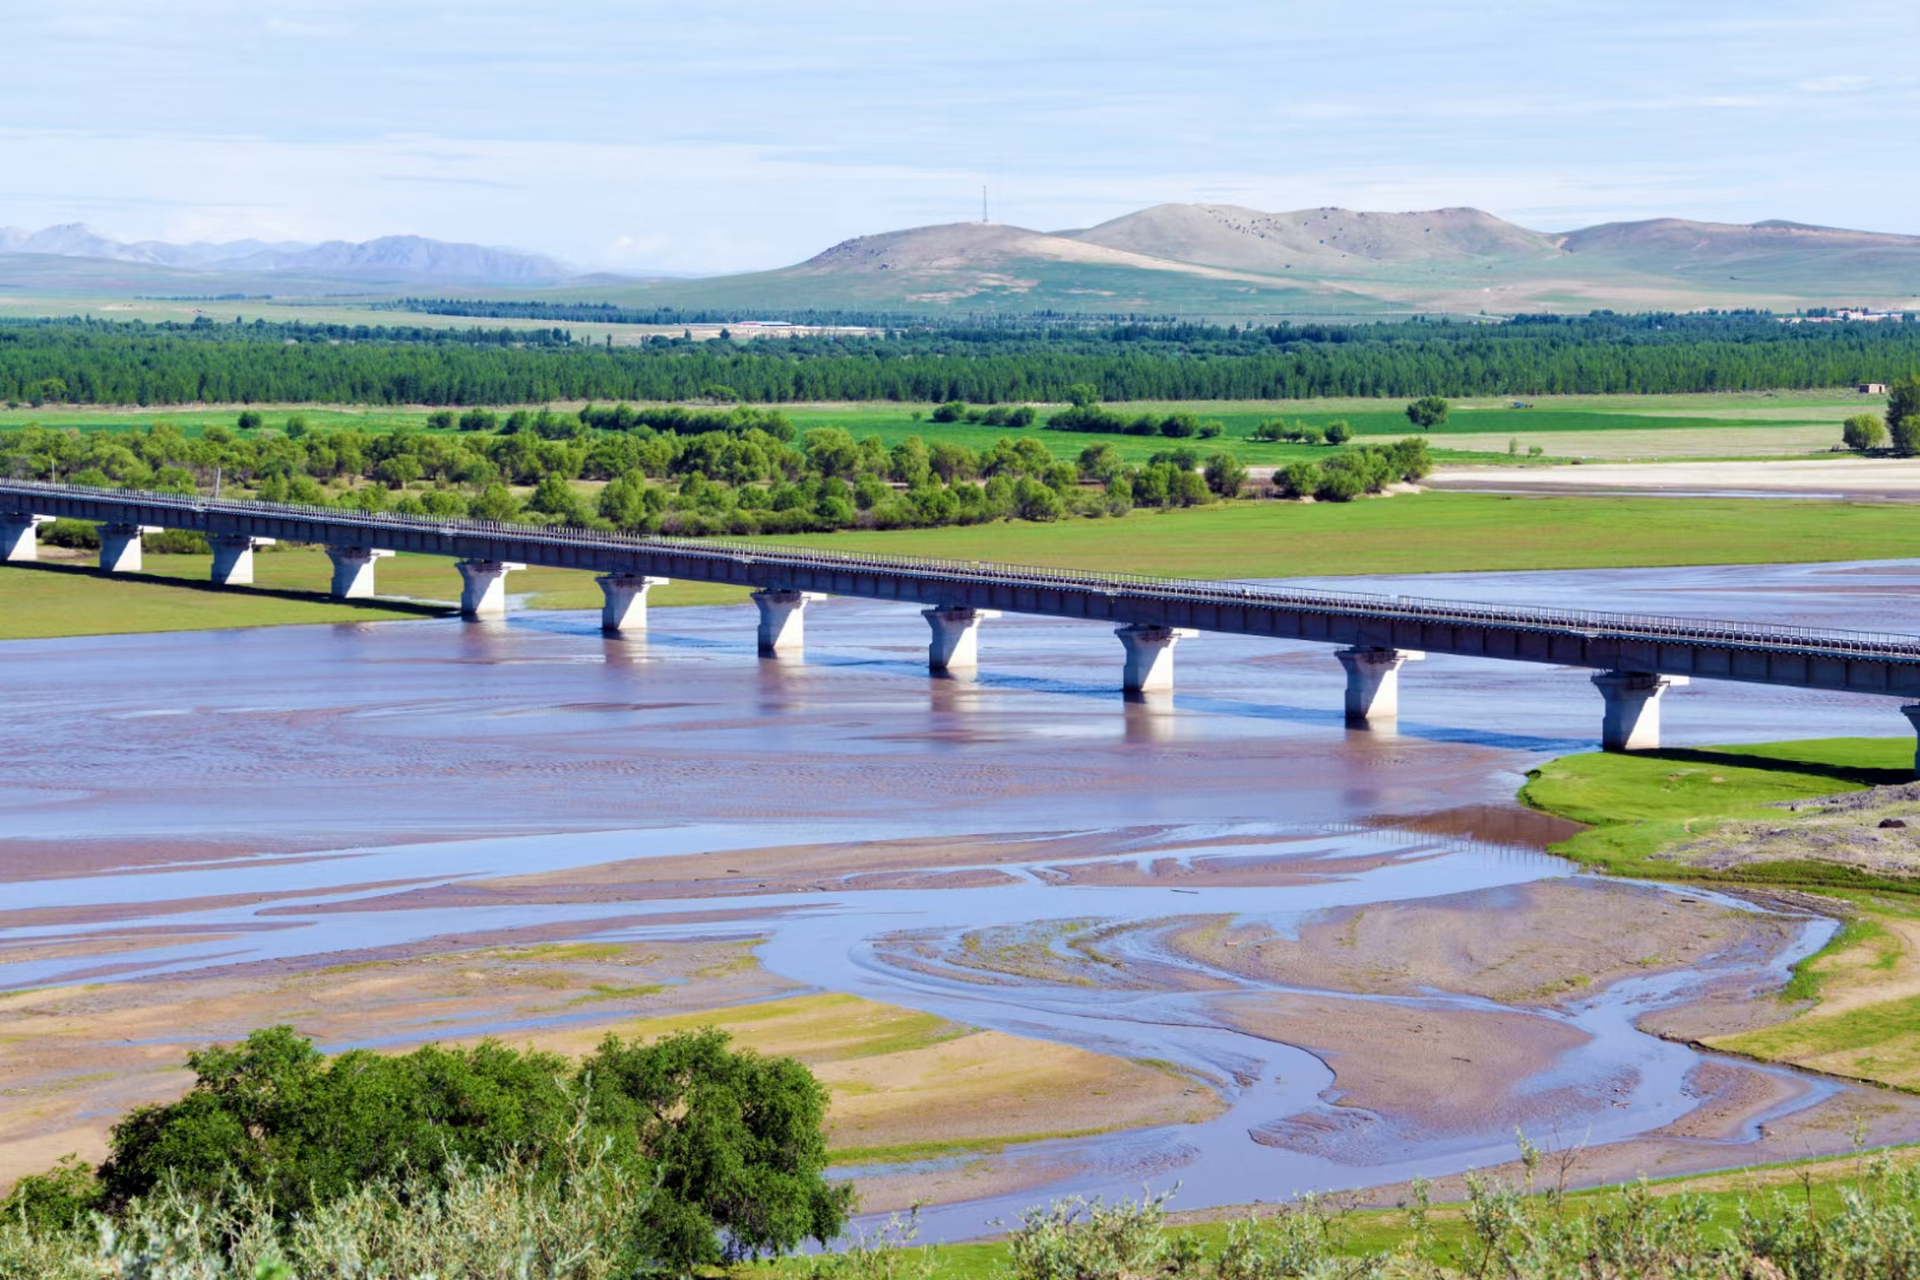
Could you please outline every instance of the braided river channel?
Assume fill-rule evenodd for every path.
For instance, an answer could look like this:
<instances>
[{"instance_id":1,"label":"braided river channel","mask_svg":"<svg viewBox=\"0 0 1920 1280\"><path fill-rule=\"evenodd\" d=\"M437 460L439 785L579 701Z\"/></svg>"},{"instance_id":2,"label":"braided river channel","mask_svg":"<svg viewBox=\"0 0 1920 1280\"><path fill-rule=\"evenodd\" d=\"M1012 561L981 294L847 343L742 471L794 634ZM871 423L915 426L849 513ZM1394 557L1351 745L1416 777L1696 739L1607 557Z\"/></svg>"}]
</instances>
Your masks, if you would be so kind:
<instances>
[{"instance_id":1,"label":"braided river channel","mask_svg":"<svg viewBox=\"0 0 1920 1280\"><path fill-rule=\"evenodd\" d=\"M646 638L602 638L596 614L516 611L505 624L432 620L0 643L0 989L30 1003L34 993L181 991L198 984L536 942L748 945L765 981L731 989L735 1003L835 992L1149 1072L1160 1101L1104 1104L1097 1081L1058 1101L1059 1120L1004 1140L878 1144L841 1166L877 1213L923 1198L922 1238L967 1238L1052 1197L1179 1189L1175 1207L1192 1209L1457 1175L1514 1159L1516 1128L1547 1145L1580 1146L1583 1180L1719 1168L1846 1149L1856 1129L1873 1141L1920 1140L1920 1105L1718 1055L1693 1044L1764 1006L1834 923L1781 906L1586 876L1543 850L1571 828L1512 803L1528 768L1597 745L1602 704L1585 671L1437 656L1404 669L1398 731L1348 730L1341 721L1342 675L1327 646L1205 634L1180 644L1171 698L1123 700L1120 644L1100 625L1008 616L985 623L977 678L929 679L925 625L913 608L836 598L809 609L804 659L757 658L750 606L655 609ZM1296 581L1369 592L1920 633L1920 564L1882 563ZM1663 702L1667 746L1907 733L1891 700L1696 681ZM531 1011L482 987L443 1009L321 1036L324 1049L533 1034L642 1016L606 1001ZM64 1112L21 1005L0 1048L0 1139L47 1153L111 1116ZM98 1052L133 1043L176 1064L204 1035L117 1026L102 1020ZM81 1051L70 1078L101 1074Z\"/></svg>"}]
</instances>

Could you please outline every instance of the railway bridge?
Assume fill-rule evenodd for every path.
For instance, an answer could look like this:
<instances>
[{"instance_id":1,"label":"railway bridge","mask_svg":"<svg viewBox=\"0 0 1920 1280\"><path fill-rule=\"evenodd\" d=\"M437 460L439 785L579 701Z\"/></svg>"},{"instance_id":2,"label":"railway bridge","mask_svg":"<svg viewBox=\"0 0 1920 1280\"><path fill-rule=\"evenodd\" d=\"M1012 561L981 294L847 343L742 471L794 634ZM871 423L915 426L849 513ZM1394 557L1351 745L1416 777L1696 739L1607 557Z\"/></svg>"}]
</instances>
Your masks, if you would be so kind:
<instances>
[{"instance_id":1,"label":"railway bridge","mask_svg":"<svg viewBox=\"0 0 1920 1280\"><path fill-rule=\"evenodd\" d=\"M1920 703L1920 637L1670 617L1519 607L959 560L814 550L728 539L626 536L589 530L392 514L24 481L0 481L0 554L12 563L36 558L36 525L58 517L99 523L101 569L114 574L140 572L142 534L170 528L201 533L212 546L215 583L251 583L254 548L274 541L326 546L333 565L331 594L344 600L374 596L377 560L400 551L449 557L462 577L461 613L472 619L505 613L507 575L530 564L594 572L604 593L603 626L610 634L643 629L649 589L674 578L747 586L759 611L758 648L768 656L800 649L807 603L830 594L916 604L931 628L929 668L938 674L977 666L980 625L1005 611L1110 623L1124 650L1123 687L1129 694L1172 689L1174 646L1203 631L1332 644L1346 675L1346 713L1352 724L1375 723L1397 717L1399 675L1405 663L1439 653L1589 669L1603 701L1602 746L1618 751L1658 747L1660 698L1668 688L1698 678L1872 694ZM1920 704L1900 709L1920 732Z\"/></svg>"}]
</instances>

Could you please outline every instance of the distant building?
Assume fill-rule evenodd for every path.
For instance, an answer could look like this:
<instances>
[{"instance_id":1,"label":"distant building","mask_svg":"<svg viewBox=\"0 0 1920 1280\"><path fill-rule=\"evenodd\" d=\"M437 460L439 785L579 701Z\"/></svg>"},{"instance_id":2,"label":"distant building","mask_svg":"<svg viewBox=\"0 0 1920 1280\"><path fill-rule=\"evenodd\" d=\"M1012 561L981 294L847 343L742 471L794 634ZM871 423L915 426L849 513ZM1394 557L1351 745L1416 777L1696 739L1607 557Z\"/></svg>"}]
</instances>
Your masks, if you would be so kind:
<instances>
[{"instance_id":1,"label":"distant building","mask_svg":"<svg viewBox=\"0 0 1920 1280\"><path fill-rule=\"evenodd\" d=\"M1887 383L1869 382L1858 384L1858 394L1869 395L1883 395L1888 393Z\"/></svg>"}]
</instances>

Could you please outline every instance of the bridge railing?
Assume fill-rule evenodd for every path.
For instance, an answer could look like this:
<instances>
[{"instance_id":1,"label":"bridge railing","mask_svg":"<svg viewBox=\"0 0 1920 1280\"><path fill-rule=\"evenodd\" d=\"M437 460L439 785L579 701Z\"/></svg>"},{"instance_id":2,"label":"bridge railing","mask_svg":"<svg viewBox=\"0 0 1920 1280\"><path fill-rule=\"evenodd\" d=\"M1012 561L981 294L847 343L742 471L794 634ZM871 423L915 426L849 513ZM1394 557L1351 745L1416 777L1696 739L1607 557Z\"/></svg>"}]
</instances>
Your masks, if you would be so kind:
<instances>
[{"instance_id":1,"label":"bridge railing","mask_svg":"<svg viewBox=\"0 0 1920 1280\"><path fill-rule=\"evenodd\" d=\"M0 493L26 497L34 493L156 506L191 513L305 518L365 533L400 530L621 551L667 552L724 562L950 579L958 583L1078 589L1118 595L1258 608L1296 608L1376 619L1559 632L1594 638L1719 645L1920 661L1920 636L1683 617L1504 605L1162 576L1135 572L1097 571L971 559L903 556L855 551L824 550L735 538L632 535L574 527L364 511L355 508L203 497L173 493L16 480L0 482Z\"/></svg>"}]
</instances>

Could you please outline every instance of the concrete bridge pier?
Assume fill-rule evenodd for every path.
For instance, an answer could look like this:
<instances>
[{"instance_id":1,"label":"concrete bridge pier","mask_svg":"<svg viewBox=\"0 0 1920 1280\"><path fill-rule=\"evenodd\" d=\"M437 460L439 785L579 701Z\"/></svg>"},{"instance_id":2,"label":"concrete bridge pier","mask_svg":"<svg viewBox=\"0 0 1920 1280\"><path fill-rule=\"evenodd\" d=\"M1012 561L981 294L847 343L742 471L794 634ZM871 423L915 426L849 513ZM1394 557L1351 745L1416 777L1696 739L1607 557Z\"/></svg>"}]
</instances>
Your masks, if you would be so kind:
<instances>
[{"instance_id":1,"label":"concrete bridge pier","mask_svg":"<svg viewBox=\"0 0 1920 1280\"><path fill-rule=\"evenodd\" d=\"M393 557L394 551L360 546L329 546L326 551L332 564L331 597L338 599L365 599L375 597L375 563L378 559Z\"/></svg>"},{"instance_id":2,"label":"concrete bridge pier","mask_svg":"<svg viewBox=\"0 0 1920 1280\"><path fill-rule=\"evenodd\" d=\"M1405 662L1425 660L1425 652L1381 647L1355 647L1337 651L1335 655L1346 672L1345 717L1349 725L1364 726L1374 722L1391 722L1398 718L1399 669Z\"/></svg>"},{"instance_id":3,"label":"concrete bridge pier","mask_svg":"<svg viewBox=\"0 0 1920 1280\"><path fill-rule=\"evenodd\" d=\"M505 617L506 612L505 578L508 573L526 568L523 563L494 560L463 560L456 563L463 580L461 611L463 618L472 619Z\"/></svg>"},{"instance_id":4,"label":"concrete bridge pier","mask_svg":"<svg viewBox=\"0 0 1920 1280\"><path fill-rule=\"evenodd\" d=\"M52 522L53 517L36 515L25 512L0 512L0 562L32 562L37 560L37 528L40 524Z\"/></svg>"},{"instance_id":5,"label":"concrete bridge pier","mask_svg":"<svg viewBox=\"0 0 1920 1280\"><path fill-rule=\"evenodd\" d=\"M804 648L804 612L807 604L828 598L823 593L778 589L764 589L753 592L751 597L759 610L758 649L761 656L773 656L785 653L797 653Z\"/></svg>"},{"instance_id":6,"label":"concrete bridge pier","mask_svg":"<svg viewBox=\"0 0 1920 1280\"><path fill-rule=\"evenodd\" d=\"M978 625L983 621L1001 616L997 610L983 610L960 606L944 606L925 609L922 613L932 631L929 649L929 670L936 675L954 671L970 671L978 667Z\"/></svg>"},{"instance_id":7,"label":"concrete bridge pier","mask_svg":"<svg viewBox=\"0 0 1920 1280\"><path fill-rule=\"evenodd\" d=\"M1669 687L1688 685L1689 677L1617 670L1598 673L1590 678L1605 700L1602 734L1603 751L1618 752L1658 749L1660 742L1659 701Z\"/></svg>"},{"instance_id":8,"label":"concrete bridge pier","mask_svg":"<svg viewBox=\"0 0 1920 1280\"><path fill-rule=\"evenodd\" d=\"M1917 743L1915 767L1916 771L1916 777L1920 777L1920 704L1903 705L1900 710L1915 730Z\"/></svg>"},{"instance_id":9,"label":"concrete bridge pier","mask_svg":"<svg viewBox=\"0 0 1920 1280\"><path fill-rule=\"evenodd\" d=\"M628 631L645 631L647 624L647 596L652 587L665 585L671 580L660 577L622 573L612 573L595 577L604 594L602 631L612 636Z\"/></svg>"},{"instance_id":10,"label":"concrete bridge pier","mask_svg":"<svg viewBox=\"0 0 1920 1280\"><path fill-rule=\"evenodd\" d=\"M1173 650L1178 641L1197 636L1197 630L1145 624L1130 624L1115 629L1125 651L1123 690L1130 694L1171 691L1173 687Z\"/></svg>"},{"instance_id":11,"label":"concrete bridge pier","mask_svg":"<svg viewBox=\"0 0 1920 1280\"><path fill-rule=\"evenodd\" d=\"M254 582L254 552L257 547L274 544L276 539L243 535L216 534L208 536L213 556L210 580L219 585L248 585Z\"/></svg>"},{"instance_id":12,"label":"concrete bridge pier","mask_svg":"<svg viewBox=\"0 0 1920 1280\"><path fill-rule=\"evenodd\" d=\"M162 532L162 527L120 523L104 523L99 526L100 550L99 567L107 573L137 573L143 570L142 535Z\"/></svg>"}]
</instances>

